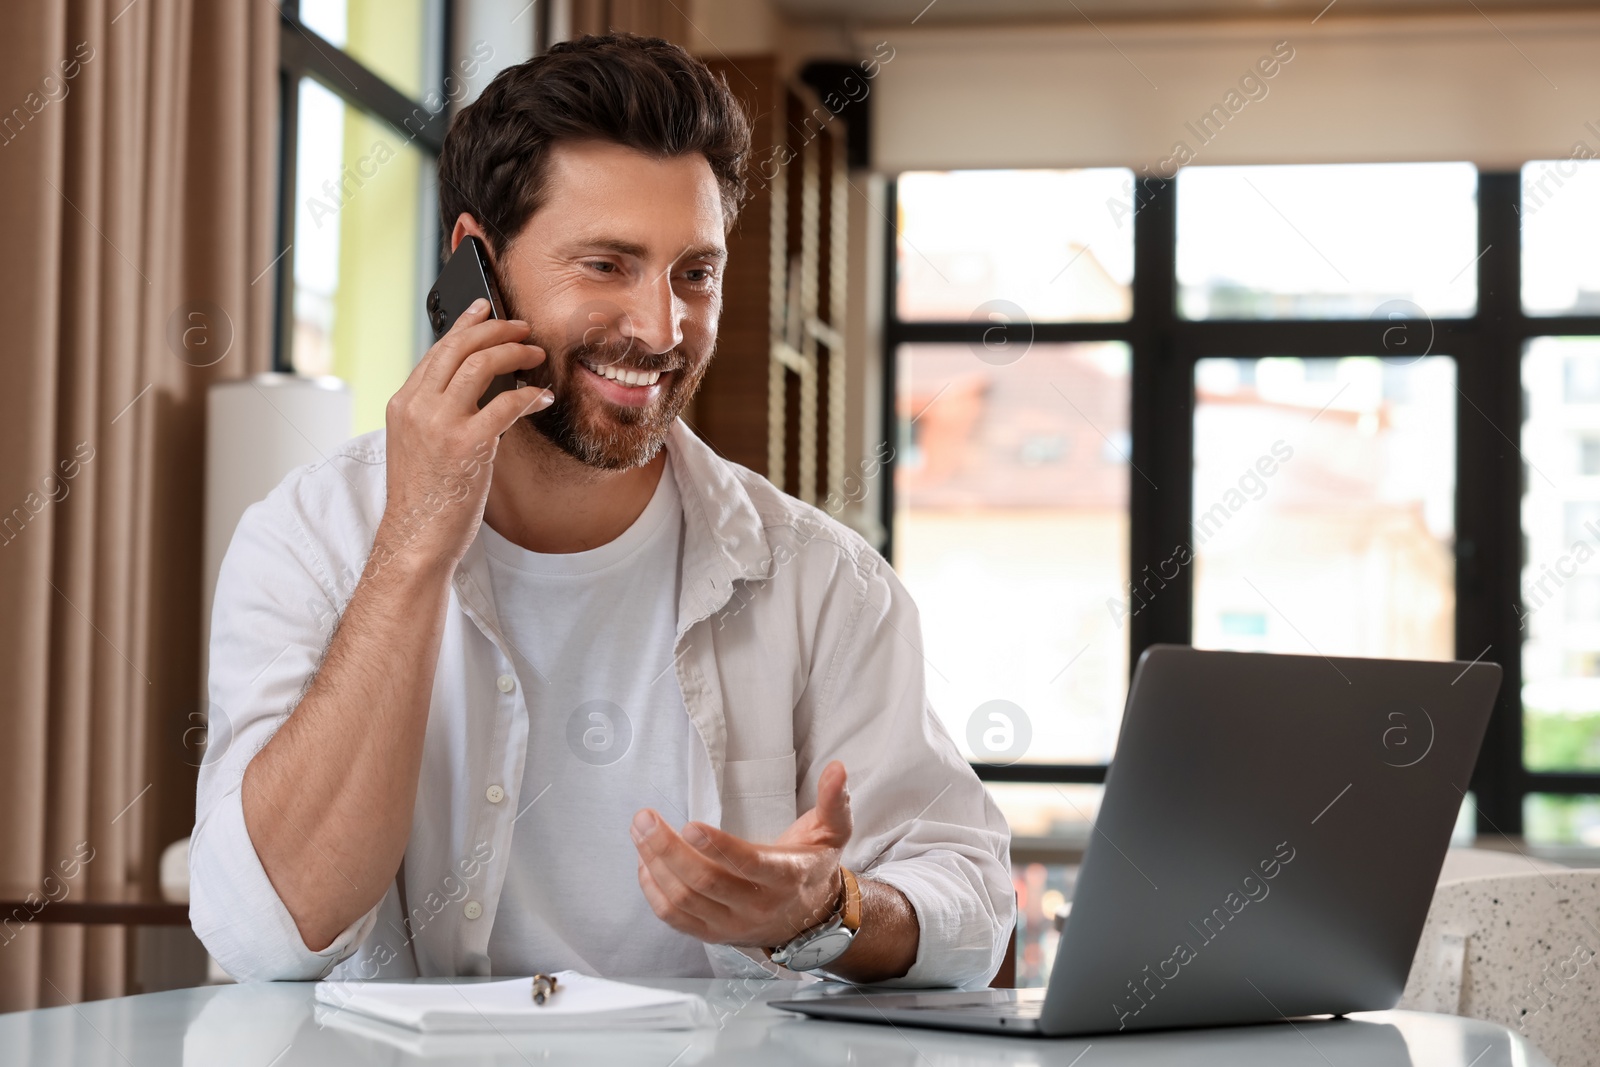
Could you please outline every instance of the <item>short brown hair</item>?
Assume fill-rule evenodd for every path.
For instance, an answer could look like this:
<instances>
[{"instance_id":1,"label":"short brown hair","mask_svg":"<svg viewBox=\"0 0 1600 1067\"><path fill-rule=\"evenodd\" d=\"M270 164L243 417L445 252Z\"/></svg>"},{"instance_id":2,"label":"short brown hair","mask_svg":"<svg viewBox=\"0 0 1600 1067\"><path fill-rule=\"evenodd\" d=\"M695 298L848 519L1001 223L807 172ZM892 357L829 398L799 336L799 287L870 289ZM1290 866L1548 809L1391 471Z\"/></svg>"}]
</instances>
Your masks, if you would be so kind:
<instances>
[{"instance_id":1,"label":"short brown hair","mask_svg":"<svg viewBox=\"0 0 1600 1067\"><path fill-rule=\"evenodd\" d=\"M462 212L475 216L496 245L512 240L542 203L549 147L561 141L606 140L667 159L696 152L705 156L719 185L726 226L730 230L748 193L744 171L750 147L750 122L724 80L683 49L660 38L610 32L557 43L546 52L498 73L475 102L462 109L450 124L439 161L439 205L441 222L447 235Z\"/></svg>"}]
</instances>

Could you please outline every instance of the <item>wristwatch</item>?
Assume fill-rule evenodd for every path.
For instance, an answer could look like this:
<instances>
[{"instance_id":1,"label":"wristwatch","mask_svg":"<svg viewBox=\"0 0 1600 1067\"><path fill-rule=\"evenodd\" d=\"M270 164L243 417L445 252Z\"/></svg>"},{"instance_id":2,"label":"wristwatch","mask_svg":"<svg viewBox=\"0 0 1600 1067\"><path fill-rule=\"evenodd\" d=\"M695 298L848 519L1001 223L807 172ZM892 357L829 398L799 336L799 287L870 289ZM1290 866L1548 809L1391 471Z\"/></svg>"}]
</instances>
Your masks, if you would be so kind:
<instances>
[{"instance_id":1,"label":"wristwatch","mask_svg":"<svg viewBox=\"0 0 1600 1067\"><path fill-rule=\"evenodd\" d=\"M770 950L770 960L794 971L803 972L818 970L838 960L849 948L861 925L861 901L859 883L853 871L840 867L843 884L843 901L834 915L824 922L803 932L779 948Z\"/></svg>"}]
</instances>

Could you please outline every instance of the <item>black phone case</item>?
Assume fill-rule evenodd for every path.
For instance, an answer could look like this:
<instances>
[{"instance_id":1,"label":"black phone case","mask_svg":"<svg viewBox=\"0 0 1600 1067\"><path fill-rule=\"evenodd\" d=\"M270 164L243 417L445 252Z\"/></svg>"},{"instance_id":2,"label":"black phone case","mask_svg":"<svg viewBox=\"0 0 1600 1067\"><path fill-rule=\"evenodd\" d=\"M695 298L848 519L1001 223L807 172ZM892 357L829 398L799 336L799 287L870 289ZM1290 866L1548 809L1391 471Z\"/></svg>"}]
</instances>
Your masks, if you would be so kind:
<instances>
[{"instance_id":1,"label":"black phone case","mask_svg":"<svg viewBox=\"0 0 1600 1067\"><path fill-rule=\"evenodd\" d=\"M468 236L461 241L426 297L426 312L436 341L442 337L474 301L484 297L490 301L491 317L504 320L506 316L487 251L478 237ZM496 376L477 406L481 408L502 392L523 384L515 374Z\"/></svg>"}]
</instances>

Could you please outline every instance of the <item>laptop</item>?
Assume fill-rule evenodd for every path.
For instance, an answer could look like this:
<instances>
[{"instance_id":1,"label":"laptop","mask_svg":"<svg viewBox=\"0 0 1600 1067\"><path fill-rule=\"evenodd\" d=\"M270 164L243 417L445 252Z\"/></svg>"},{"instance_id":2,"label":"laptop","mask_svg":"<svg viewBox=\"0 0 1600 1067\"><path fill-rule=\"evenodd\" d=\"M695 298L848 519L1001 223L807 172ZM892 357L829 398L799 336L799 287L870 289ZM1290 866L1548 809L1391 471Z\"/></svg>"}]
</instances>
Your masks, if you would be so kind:
<instances>
[{"instance_id":1,"label":"laptop","mask_svg":"<svg viewBox=\"0 0 1600 1067\"><path fill-rule=\"evenodd\" d=\"M1393 1008L1399 1002L1500 683L1502 671L1495 663L1429 662L1207 651L1160 645L1145 650L1136 667L1114 758L1047 989L912 992L823 983L770 1005L812 1017L971 1031L1058 1036L1235 1024Z\"/></svg>"}]
</instances>

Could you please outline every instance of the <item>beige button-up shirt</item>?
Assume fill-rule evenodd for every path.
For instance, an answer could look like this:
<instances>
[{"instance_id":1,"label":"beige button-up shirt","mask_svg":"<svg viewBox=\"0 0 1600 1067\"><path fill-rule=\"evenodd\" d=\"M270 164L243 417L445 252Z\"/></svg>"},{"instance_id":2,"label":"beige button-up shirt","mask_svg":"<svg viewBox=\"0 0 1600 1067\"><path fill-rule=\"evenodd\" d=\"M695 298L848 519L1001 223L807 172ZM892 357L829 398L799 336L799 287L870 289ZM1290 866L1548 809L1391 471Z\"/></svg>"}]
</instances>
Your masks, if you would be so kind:
<instances>
[{"instance_id":1,"label":"beige button-up shirt","mask_svg":"<svg viewBox=\"0 0 1600 1067\"><path fill-rule=\"evenodd\" d=\"M673 670L706 757L689 769L688 811L663 816L709 823L752 841L771 842L814 802L819 770L836 757L848 767L855 831L842 856L845 866L902 890L916 911L921 933L917 960L900 985L983 985L997 971L1015 917L1006 822L926 702L918 613L887 563L858 535L750 471L720 458L680 421L667 438L685 516ZM213 957L238 980L488 975L487 946L510 854L514 819L538 798L521 796L530 713L497 613L481 536L456 568L435 677L411 833L401 868L384 897L321 951L310 951L263 869L245 826L239 791L245 767L294 710L366 563L385 504L385 433L378 431L351 440L325 461L299 468L242 517L220 571L213 608L209 686L212 718L199 783L191 856L191 924ZM752 951L707 944L712 970L722 977L779 973ZM550 861L581 863L588 827L574 825L570 853Z\"/></svg>"}]
</instances>

